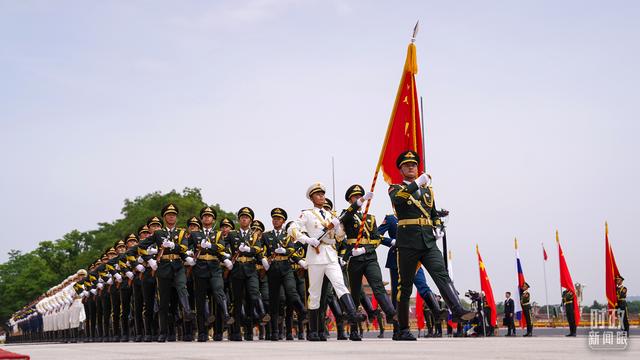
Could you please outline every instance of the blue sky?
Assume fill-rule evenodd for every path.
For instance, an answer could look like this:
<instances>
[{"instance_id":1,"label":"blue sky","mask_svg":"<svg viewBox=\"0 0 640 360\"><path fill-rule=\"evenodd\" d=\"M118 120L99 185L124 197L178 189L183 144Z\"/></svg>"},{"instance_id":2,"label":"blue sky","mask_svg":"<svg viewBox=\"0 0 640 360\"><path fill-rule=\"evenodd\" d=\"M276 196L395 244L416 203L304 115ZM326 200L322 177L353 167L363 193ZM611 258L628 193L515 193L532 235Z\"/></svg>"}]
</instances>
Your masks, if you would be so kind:
<instances>
[{"instance_id":1,"label":"blue sky","mask_svg":"<svg viewBox=\"0 0 640 360\"><path fill-rule=\"evenodd\" d=\"M356 182L369 186L402 70L406 47L416 19L422 23L418 37L418 90L424 97L428 164L439 205L451 211L448 236L454 259L455 280L459 291L479 287L474 245L478 243L498 300L505 290L513 290L516 281L513 238L518 236L523 266L535 301L544 302L541 242L551 255L547 268L550 302L560 302L554 230L558 228L574 280L586 284L585 301L604 300L604 220L611 222L611 240L631 295L639 293L640 281L631 275L640 273L635 244L639 197L636 185L640 179L637 112L640 50L640 5L632 1L464 1L458 2L294 1L251 0L245 1L144 1L80 2L0 1L0 119L4 168L0 178L1 216L11 229L0 237L0 261L9 249L32 250L39 241L56 239L72 229L87 230L119 217L123 200L157 190L201 187L206 200L232 211L246 205L254 207L259 218L267 219L271 207L282 206L293 216L308 205L303 192L316 179L331 185L331 156L335 156L337 197L340 208L345 188ZM384 183L377 188L372 210L379 218L391 210Z\"/></svg>"}]
</instances>

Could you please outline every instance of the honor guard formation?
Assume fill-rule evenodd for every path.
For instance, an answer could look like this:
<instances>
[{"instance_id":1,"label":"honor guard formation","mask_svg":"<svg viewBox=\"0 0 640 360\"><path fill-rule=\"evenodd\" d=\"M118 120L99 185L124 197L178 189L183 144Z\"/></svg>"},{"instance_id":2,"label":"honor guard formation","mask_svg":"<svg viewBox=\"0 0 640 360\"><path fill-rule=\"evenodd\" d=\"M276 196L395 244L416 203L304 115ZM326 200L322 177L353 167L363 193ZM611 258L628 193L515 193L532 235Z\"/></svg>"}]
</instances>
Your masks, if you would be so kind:
<instances>
[{"instance_id":1,"label":"honor guard formation","mask_svg":"<svg viewBox=\"0 0 640 360\"><path fill-rule=\"evenodd\" d=\"M261 340L290 340L327 341L330 326L329 309L335 321L336 340L361 341L363 322L376 320L383 333L385 321L393 326L393 339L398 341L417 340L410 328L409 314L410 298L414 284L425 305L425 317L430 336L442 336L442 321L456 322L459 335L463 324L473 324L488 306L485 298L478 297L478 310L470 311L462 305L436 242L443 237L442 218L448 213L437 210L430 176L418 172L419 156L415 151L405 151L395 162L405 181L390 186L389 195L395 214L386 216L379 227L376 216L363 214L363 204L374 196L357 183L347 189L344 198L349 206L337 214L321 183L314 183L305 191L311 206L290 222L286 211L278 207L271 210L271 225L269 231L248 206L237 211L237 224L227 217L219 219L213 206L204 206L196 216L188 216L185 224L178 224L179 208L169 203L134 232L117 241L86 270L82 268L11 317L9 342L122 342L223 341L253 341L256 335ZM529 285L525 282L518 295L526 324L526 337L533 332ZM391 278L391 298L386 292L376 250L381 244L389 248L386 266ZM570 326L570 336L575 336L574 292L564 290L562 300ZM515 336L514 300L506 293L504 322L508 336ZM617 276L618 307L625 313L624 328L629 328L623 277ZM363 291L363 278L372 289L374 303ZM439 294L435 294L428 285L423 267L434 282Z\"/></svg>"}]
</instances>

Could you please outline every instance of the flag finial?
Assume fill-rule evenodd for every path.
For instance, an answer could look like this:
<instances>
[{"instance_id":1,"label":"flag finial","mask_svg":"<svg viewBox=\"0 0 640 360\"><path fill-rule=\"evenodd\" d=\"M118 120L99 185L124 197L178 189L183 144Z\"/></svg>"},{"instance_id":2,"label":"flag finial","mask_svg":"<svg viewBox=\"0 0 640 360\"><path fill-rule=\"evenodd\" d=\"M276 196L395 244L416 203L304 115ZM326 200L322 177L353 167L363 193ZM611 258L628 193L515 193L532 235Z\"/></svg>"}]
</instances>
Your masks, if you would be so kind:
<instances>
[{"instance_id":1,"label":"flag finial","mask_svg":"<svg viewBox=\"0 0 640 360\"><path fill-rule=\"evenodd\" d=\"M514 243L516 251L518 248L518 243L517 238L514 238Z\"/></svg>"},{"instance_id":2,"label":"flag finial","mask_svg":"<svg viewBox=\"0 0 640 360\"><path fill-rule=\"evenodd\" d=\"M416 25L414 27L412 35L411 42L414 43L416 39L419 28L419 19L416 23Z\"/></svg>"},{"instance_id":3,"label":"flag finial","mask_svg":"<svg viewBox=\"0 0 640 360\"><path fill-rule=\"evenodd\" d=\"M556 235L555 233L556 237L556 242L559 243L559 233L557 229L556 231Z\"/></svg>"},{"instance_id":4,"label":"flag finial","mask_svg":"<svg viewBox=\"0 0 640 360\"><path fill-rule=\"evenodd\" d=\"M608 235L608 223L609 222L605 221L605 234Z\"/></svg>"}]
</instances>

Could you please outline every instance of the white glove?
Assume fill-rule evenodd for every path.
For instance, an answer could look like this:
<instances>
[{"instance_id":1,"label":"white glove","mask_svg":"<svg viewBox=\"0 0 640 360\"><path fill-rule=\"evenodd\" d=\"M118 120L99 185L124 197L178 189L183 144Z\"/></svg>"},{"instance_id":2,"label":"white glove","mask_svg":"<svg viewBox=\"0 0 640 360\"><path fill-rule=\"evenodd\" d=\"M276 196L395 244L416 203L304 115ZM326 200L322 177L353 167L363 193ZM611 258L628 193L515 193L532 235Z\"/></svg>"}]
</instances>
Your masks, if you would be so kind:
<instances>
[{"instance_id":1,"label":"white glove","mask_svg":"<svg viewBox=\"0 0 640 360\"><path fill-rule=\"evenodd\" d=\"M320 241L318 239L314 238L307 238L306 241L307 244L311 246L316 247L320 244Z\"/></svg>"},{"instance_id":2,"label":"white glove","mask_svg":"<svg viewBox=\"0 0 640 360\"><path fill-rule=\"evenodd\" d=\"M122 282L122 277L118 272L115 276L116 281L118 282Z\"/></svg>"},{"instance_id":3,"label":"white glove","mask_svg":"<svg viewBox=\"0 0 640 360\"><path fill-rule=\"evenodd\" d=\"M141 264L144 263L144 259L140 256L138 256L137 261L137 262Z\"/></svg>"},{"instance_id":4,"label":"white glove","mask_svg":"<svg viewBox=\"0 0 640 360\"><path fill-rule=\"evenodd\" d=\"M154 259L149 259L147 263L148 263L148 264L154 271L157 270L158 265L157 264L156 260Z\"/></svg>"},{"instance_id":5,"label":"white glove","mask_svg":"<svg viewBox=\"0 0 640 360\"><path fill-rule=\"evenodd\" d=\"M127 277L128 278L132 280L134 277L134 276L133 272L129 271L128 270L125 274Z\"/></svg>"},{"instance_id":6,"label":"white glove","mask_svg":"<svg viewBox=\"0 0 640 360\"><path fill-rule=\"evenodd\" d=\"M357 248L353 248L351 252L353 257L356 257L362 255L366 252L366 249L363 247L359 247Z\"/></svg>"},{"instance_id":7,"label":"white glove","mask_svg":"<svg viewBox=\"0 0 640 360\"><path fill-rule=\"evenodd\" d=\"M89 293L85 290L81 292L80 295L83 299L85 297L88 296Z\"/></svg>"},{"instance_id":8,"label":"white glove","mask_svg":"<svg viewBox=\"0 0 640 360\"><path fill-rule=\"evenodd\" d=\"M268 271L270 267L270 265L267 259L262 257L261 262L265 270Z\"/></svg>"},{"instance_id":9,"label":"white glove","mask_svg":"<svg viewBox=\"0 0 640 360\"><path fill-rule=\"evenodd\" d=\"M233 264L230 259L225 259L223 262L224 265L228 270L232 270L233 266Z\"/></svg>"},{"instance_id":10,"label":"white glove","mask_svg":"<svg viewBox=\"0 0 640 360\"><path fill-rule=\"evenodd\" d=\"M171 241L167 240L164 240L162 244L162 247L170 249L174 249L175 245L176 244Z\"/></svg>"},{"instance_id":11,"label":"white glove","mask_svg":"<svg viewBox=\"0 0 640 360\"><path fill-rule=\"evenodd\" d=\"M101 278L99 278L98 281L99 283L103 283L105 281Z\"/></svg>"},{"instance_id":12,"label":"white glove","mask_svg":"<svg viewBox=\"0 0 640 360\"><path fill-rule=\"evenodd\" d=\"M338 259L340 266L345 266L346 264L346 263L342 257L339 257Z\"/></svg>"},{"instance_id":13,"label":"white glove","mask_svg":"<svg viewBox=\"0 0 640 360\"><path fill-rule=\"evenodd\" d=\"M103 289L103 285L104 287L103 283L98 283L97 286L98 289Z\"/></svg>"},{"instance_id":14,"label":"white glove","mask_svg":"<svg viewBox=\"0 0 640 360\"><path fill-rule=\"evenodd\" d=\"M97 294L97 290L95 289L91 289L90 292L91 294L96 295Z\"/></svg>"},{"instance_id":15,"label":"white glove","mask_svg":"<svg viewBox=\"0 0 640 360\"><path fill-rule=\"evenodd\" d=\"M136 270L142 273L145 271L145 267L141 264L139 264L136 266Z\"/></svg>"},{"instance_id":16,"label":"white glove","mask_svg":"<svg viewBox=\"0 0 640 360\"><path fill-rule=\"evenodd\" d=\"M108 273L107 276L108 278L112 278L112 274L110 273Z\"/></svg>"},{"instance_id":17,"label":"white glove","mask_svg":"<svg viewBox=\"0 0 640 360\"><path fill-rule=\"evenodd\" d=\"M422 187L428 185L430 182L430 177L425 173L424 173L418 177L415 181L418 186Z\"/></svg>"},{"instance_id":18,"label":"white glove","mask_svg":"<svg viewBox=\"0 0 640 360\"><path fill-rule=\"evenodd\" d=\"M436 238L436 240L441 240L444 236L444 231L439 227L434 227L433 233L434 231L434 235Z\"/></svg>"},{"instance_id":19,"label":"white glove","mask_svg":"<svg viewBox=\"0 0 640 360\"><path fill-rule=\"evenodd\" d=\"M222 252L221 254L224 258L228 259L231 258L230 254L226 253L227 252Z\"/></svg>"},{"instance_id":20,"label":"white glove","mask_svg":"<svg viewBox=\"0 0 640 360\"><path fill-rule=\"evenodd\" d=\"M396 239L392 239L391 244L391 246L395 246L396 242Z\"/></svg>"},{"instance_id":21,"label":"white glove","mask_svg":"<svg viewBox=\"0 0 640 360\"><path fill-rule=\"evenodd\" d=\"M335 217L334 217L331 222L333 225L333 230L335 230L339 229L340 223L340 222L339 218Z\"/></svg>"},{"instance_id":22,"label":"white glove","mask_svg":"<svg viewBox=\"0 0 640 360\"><path fill-rule=\"evenodd\" d=\"M362 205L365 201L370 200L373 198L373 192L367 192L366 194L357 200L357 204L358 206L362 206Z\"/></svg>"},{"instance_id":23,"label":"white glove","mask_svg":"<svg viewBox=\"0 0 640 360\"><path fill-rule=\"evenodd\" d=\"M195 262L193 258L189 256L188 255L185 259L185 261L188 266L192 266L195 265Z\"/></svg>"},{"instance_id":24,"label":"white glove","mask_svg":"<svg viewBox=\"0 0 640 360\"><path fill-rule=\"evenodd\" d=\"M275 253L280 254L286 254L287 250L285 248L279 247L275 249Z\"/></svg>"},{"instance_id":25,"label":"white glove","mask_svg":"<svg viewBox=\"0 0 640 360\"><path fill-rule=\"evenodd\" d=\"M251 248L245 244L243 242L239 247L238 249L242 252L247 253L251 251Z\"/></svg>"},{"instance_id":26,"label":"white glove","mask_svg":"<svg viewBox=\"0 0 640 360\"><path fill-rule=\"evenodd\" d=\"M187 250L185 254L189 257L193 257L194 255L193 251L191 250Z\"/></svg>"},{"instance_id":27,"label":"white glove","mask_svg":"<svg viewBox=\"0 0 640 360\"><path fill-rule=\"evenodd\" d=\"M307 269L308 269L308 265L305 260L302 259L298 261L298 263L302 268Z\"/></svg>"},{"instance_id":28,"label":"white glove","mask_svg":"<svg viewBox=\"0 0 640 360\"><path fill-rule=\"evenodd\" d=\"M111 278L109 278L106 283L109 285L112 285L113 283L113 279Z\"/></svg>"},{"instance_id":29,"label":"white glove","mask_svg":"<svg viewBox=\"0 0 640 360\"><path fill-rule=\"evenodd\" d=\"M155 247L151 247L147 249L147 251L148 255L156 255L158 253L158 249Z\"/></svg>"},{"instance_id":30,"label":"white glove","mask_svg":"<svg viewBox=\"0 0 640 360\"><path fill-rule=\"evenodd\" d=\"M207 249L211 248L211 243L205 239L203 239L200 244L201 248Z\"/></svg>"}]
</instances>

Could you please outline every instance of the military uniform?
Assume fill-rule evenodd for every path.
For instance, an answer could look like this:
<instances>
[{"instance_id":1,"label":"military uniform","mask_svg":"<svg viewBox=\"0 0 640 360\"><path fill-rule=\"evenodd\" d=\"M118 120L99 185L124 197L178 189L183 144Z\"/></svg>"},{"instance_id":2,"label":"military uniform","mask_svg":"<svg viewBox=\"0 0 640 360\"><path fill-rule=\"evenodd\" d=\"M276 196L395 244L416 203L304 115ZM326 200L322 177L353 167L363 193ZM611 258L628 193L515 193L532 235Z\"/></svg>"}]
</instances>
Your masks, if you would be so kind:
<instances>
[{"instance_id":1,"label":"military uniform","mask_svg":"<svg viewBox=\"0 0 640 360\"><path fill-rule=\"evenodd\" d=\"M112 324L112 333L111 342L120 342L123 334L122 331L125 325L123 321L121 296L122 280L122 276L119 271L121 259L124 260L124 251L126 251L126 243L122 240L118 240L114 246L116 250L116 256L109 260L106 267L110 277L108 287L111 305L111 310L112 316L111 320ZM128 312L125 318L127 322L127 332L126 341L128 341ZM129 301L131 299L126 299L128 300L126 306L128 311ZM130 290L125 282L125 287Z\"/></svg>"},{"instance_id":2,"label":"military uniform","mask_svg":"<svg viewBox=\"0 0 640 360\"><path fill-rule=\"evenodd\" d=\"M132 301L131 314L134 320L135 334L134 342L142 342L144 334L144 297L142 285L143 280L139 277L142 275L138 269L144 270L144 266L139 261L138 249L139 238L149 236L151 232L146 224L138 228L137 236L131 233L127 239L127 249L124 255L124 268L121 264L121 271L124 275L128 287L130 290L128 295L125 290L123 304L128 296Z\"/></svg>"},{"instance_id":3,"label":"military uniform","mask_svg":"<svg viewBox=\"0 0 640 360\"><path fill-rule=\"evenodd\" d=\"M221 311L225 323L229 325L233 324L234 320L229 314L227 307L227 299L224 290L224 285L222 264L226 263L228 267L231 267L227 247L221 231L217 231L212 228L206 228L201 231L191 233L191 238L196 254L196 263L193 268L193 274L195 285L195 298L198 332L198 341L203 342L208 340L208 333L206 325L207 318L206 313L207 304L206 299L207 295L212 297L219 311ZM200 210L200 218L206 215L213 216L215 222L216 213L215 210L208 206Z\"/></svg>"},{"instance_id":4,"label":"military uniform","mask_svg":"<svg viewBox=\"0 0 640 360\"><path fill-rule=\"evenodd\" d=\"M241 341L240 328L240 322L244 322L245 328L245 340L253 340L252 323L250 319L250 315L254 311L248 312L255 308L255 313L262 322L267 322L271 319L265 311L259 290L259 281L256 266L257 261L263 251L261 239L261 234L250 229L244 229L234 230L229 233L225 240L230 250L234 254L233 257L234 264L230 274L233 299L234 317L236 321L232 327L233 330L229 340L236 341ZM253 221L254 215L254 211L247 207L242 207L238 213L238 217L245 216L249 216ZM247 307L243 309L243 304L246 300Z\"/></svg>"},{"instance_id":5,"label":"military uniform","mask_svg":"<svg viewBox=\"0 0 640 360\"><path fill-rule=\"evenodd\" d=\"M143 342L149 342L157 340L159 333L159 327L158 320L156 316L157 300L156 296L157 286L156 276L146 261L156 256L158 252L158 247L155 243L151 243L146 248L142 248L139 243L137 250L138 255L136 268L141 282L144 308L143 314L144 322L144 333ZM158 216L154 216L148 219L147 223L150 233L152 227L163 227L162 221Z\"/></svg>"},{"instance_id":6,"label":"military uniform","mask_svg":"<svg viewBox=\"0 0 640 360\"><path fill-rule=\"evenodd\" d=\"M297 291L295 276L291 266L292 258L294 263L298 263L302 259L298 257L291 237L287 235L286 231L282 228L273 230L263 233L262 240L265 250L265 255L271 263L267 272L270 298L269 300L271 321L271 340L275 341L280 340L276 331L278 327L280 307L280 292L281 286L284 290L287 306L295 309L300 323L306 318L306 311ZM287 212L280 208L274 208L271 212L271 216L280 218L286 221L287 217Z\"/></svg>"},{"instance_id":7,"label":"military uniform","mask_svg":"<svg viewBox=\"0 0 640 360\"><path fill-rule=\"evenodd\" d=\"M625 330L628 336L629 333L629 317L626 298L627 296L627 288L621 283L624 279L622 276L618 275L615 280L620 280L620 283L616 286L617 304L616 309L622 313L621 322L623 332Z\"/></svg>"},{"instance_id":8,"label":"military uniform","mask_svg":"<svg viewBox=\"0 0 640 360\"><path fill-rule=\"evenodd\" d=\"M363 214L359 211L366 197L362 197L352 201L352 197L356 197L365 195L363 187L356 184L348 188L345 195L345 200L352 203L341 216L346 235L346 246L345 261L348 261L347 269L351 291L356 307L359 303L363 276L367 279L373 293L385 314L388 323L394 323L396 313L395 309L387 295L383 282L376 251L381 242L382 238L378 232L376 220L373 215L368 214L363 227L362 237L356 247L359 230L363 223ZM355 326L351 325L351 338L357 337Z\"/></svg>"},{"instance_id":9,"label":"military uniform","mask_svg":"<svg viewBox=\"0 0 640 360\"><path fill-rule=\"evenodd\" d=\"M298 242L294 242L295 256L292 255L290 259L291 263L291 267L294 274L295 288L303 304L307 304L308 285L307 270L308 265L304 259L306 258L306 245ZM286 340L293 340L293 307L287 306L285 314L285 324ZM304 331L305 327L303 321L298 321L296 327L298 340L305 340ZM290 226L291 222L289 222L286 227Z\"/></svg>"},{"instance_id":10,"label":"military uniform","mask_svg":"<svg viewBox=\"0 0 640 360\"><path fill-rule=\"evenodd\" d=\"M107 260L109 260L108 255L110 252L115 257L115 249L111 248L102 258L102 263L97 267L98 275L98 282L96 286L98 290L98 313L101 315L98 320L98 326L100 329L100 342L109 342L112 340L111 333L111 328L110 324L111 320L111 303L110 288L112 281L110 277Z\"/></svg>"},{"instance_id":11,"label":"military uniform","mask_svg":"<svg viewBox=\"0 0 640 360\"><path fill-rule=\"evenodd\" d=\"M160 334L157 341L162 342L169 340L174 340L174 334L169 332L174 329L173 318L168 315L177 313L178 305L172 298L172 291L177 292L177 298L183 310L183 319L187 322L191 321L192 314L186 284L186 276L183 262L193 261L193 258L187 255L188 247L186 243L186 230L175 227L171 228L167 227L156 231L152 235L140 243L140 249L143 253L143 257L156 273L159 301ZM166 218L168 214L178 214L178 208L173 204L167 204L162 211L162 216ZM151 245L161 248L155 259L148 254L144 254Z\"/></svg>"},{"instance_id":12,"label":"military uniform","mask_svg":"<svg viewBox=\"0 0 640 360\"><path fill-rule=\"evenodd\" d=\"M532 309L530 301L529 285L525 282L526 287L520 295L521 306L523 314L527 329L527 332L522 336L528 337L532 336L533 327L532 320ZM514 333L515 335L515 328Z\"/></svg>"},{"instance_id":13,"label":"military uniform","mask_svg":"<svg viewBox=\"0 0 640 360\"><path fill-rule=\"evenodd\" d=\"M443 256L436 243L436 235L441 236L439 227L441 223L436 209L432 187L419 186L418 180L425 186L427 181L427 175L423 174L414 181L391 185L389 189L389 195L396 214L398 218L397 251L399 271L399 285L400 289L398 307L399 333L396 339L401 340L415 340L409 329L409 301L412 291L414 277L419 263L425 266L455 318L466 320L472 319L476 314L466 311L460 304L458 293L454 287L444 263ZM420 164L417 152L407 151L399 155L396 164L399 169L407 163Z\"/></svg>"},{"instance_id":14,"label":"military uniform","mask_svg":"<svg viewBox=\"0 0 640 360\"><path fill-rule=\"evenodd\" d=\"M570 333L566 336L576 336L576 323L574 307L574 301L576 300L573 293L567 289L564 289L562 295L562 303L565 309L568 324L570 329Z\"/></svg>"},{"instance_id":15,"label":"military uniform","mask_svg":"<svg viewBox=\"0 0 640 360\"><path fill-rule=\"evenodd\" d=\"M320 319L324 319L324 314L318 314L323 283L325 275L331 283L336 294L344 306L350 321L357 321L360 317L357 313L353 298L346 287L335 246L336 242L342 240L345 235L337 217L322 208L315 207L312 209L304 210L298 219L293 222L288 231L289 235L297 241L309 244L314 246L313 250L308 250L306 254L306 261L308 265L309 283L309 310L310 332L308 339L312 341L318 341L327 340L318 336ZM327 192L321 183L315 183L307 189L307 197L311 200L314 194Z\"/></svg>"}]
</instances>

